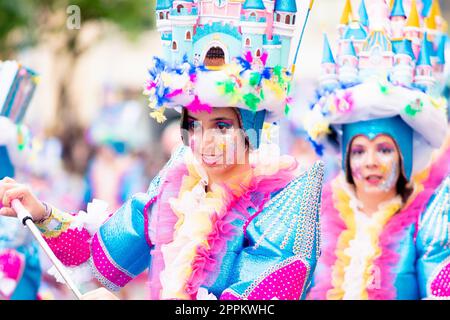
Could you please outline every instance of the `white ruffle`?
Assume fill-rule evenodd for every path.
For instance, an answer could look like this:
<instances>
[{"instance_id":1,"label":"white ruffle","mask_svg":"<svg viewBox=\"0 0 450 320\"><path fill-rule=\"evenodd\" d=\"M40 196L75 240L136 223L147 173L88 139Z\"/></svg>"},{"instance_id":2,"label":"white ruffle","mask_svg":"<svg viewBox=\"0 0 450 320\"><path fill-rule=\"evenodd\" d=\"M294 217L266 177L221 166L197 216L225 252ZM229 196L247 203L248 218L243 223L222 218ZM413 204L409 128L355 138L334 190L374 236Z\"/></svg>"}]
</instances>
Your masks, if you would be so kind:
<instances>
[{"instance_id":1,"label":"white ruffle","mask_svg":"<svg viewBox=\"0 0 450 320\"><path fill-rule=\"evenodd\" d=\"M218 300L216 296L212 293L208 293L208 291L206 288L202 287L201 286L198 290L196 297L196 300Z\"/></svg>"},{"instance_id":2,"label":"white ruffle","mask_svg":"<svg viewBox=\"0 0 450 320\"><path fill-rule=\"evenodd\" d=\"M81 210L74 218L74 220L71 224L71 228L74 229L76 228L80 230L83 228L87 229L90 235L94 235L98 230L103 223L107 220L109 216L108 207L108 203L102 200L95 199L87 205L87 212Z\"/></svg>"},{"instance_id":3,"label":"white ruffle","mask_svg":"<svg viewBox=\"0 0 450 320\"><path fill-rule=\"evenodd\" d=\"M364 298L362 294L372 284L372 277L367 277L367 274L378 274L370 269L373 268L372 261L377 249L377 242L372 241L371 237L374 228L379 228L379 216L383 210L392 204L397 203L401 203L401 198L397 196L391 200L379 204L378 211L369 216L361 211L363 204L356 196L354 192L348 184L343 179L341 175L341 186L350 197L349 205L353 212L355 223L355 237L349 241L349 246L343 251L350 259L350 263L344 269L344 280L342 286L344 293L343 300L359 300Z\"/></svg>"},{"instance_id":4,"label":"white ruffle","mask_svg":"<svg viewBox=\"0 0 450 320\"><path fill-rule=\"evenodd\" d=\"M68 274L75 284L79 286L90 281L94 279L93 275L88 262L87 262L75 267L65 267ZM60 273L55 266L53 266L46 272L55 278L58 283L67 284L63 278Z\"/></svg>"}]
</instances>

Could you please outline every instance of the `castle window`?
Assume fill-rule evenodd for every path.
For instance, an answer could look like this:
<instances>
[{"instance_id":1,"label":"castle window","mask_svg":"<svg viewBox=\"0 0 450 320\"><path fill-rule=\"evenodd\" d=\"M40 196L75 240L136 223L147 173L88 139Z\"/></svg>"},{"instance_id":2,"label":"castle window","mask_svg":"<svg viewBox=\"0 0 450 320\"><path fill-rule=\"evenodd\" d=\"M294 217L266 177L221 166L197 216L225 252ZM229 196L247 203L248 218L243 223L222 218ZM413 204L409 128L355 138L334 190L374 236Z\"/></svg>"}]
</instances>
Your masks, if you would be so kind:
<instances>
[{"instance_id":1,"label":"castle window","mask_svg":"<svg viewBox=\"0 0 450 320\"><path fill-rule=\"evenodd\" d=\"M281 16L278 12L276 15L276 21L279 22L280 22L281 18Z\"/></svg>"},{"instance_id":2,"label":"castle window","mask_svg":"<svg viewBox=\"0 0 450 320\"><path fill-rule=\"evenodd\" d=\"M159 14L159 19L162 20L164 19L164 14L165 13L161 12Z\"/></svg>"},{"instance_id":3,"label":"castle window","mask_svg":"<svg viewBox=\"0 0 450 320\"><path fill-rule=\"evenodd\" d=\"M245 46L248 46L246 47L251 46L251 42L249 38L246 38L245 42Z\"/></svg>"},{"instance_id":4,"label":"castle window","mask_svg":"<svg viewBox=\"0 0 450 320\"><path fill-rule=\"evenodd\" d=\"M287 15L285 19L285 23L288 24L290 24L290 15Z\"/></svg>"},{"instance_id":5,"label":"castle window","mask_svg":"<svg viewBox=\"0 0 450 320\"><path fill-rule=\"evenodd\" d=\"M177 6L177 12L180 13L181 11L182 8L183 10L184 6L180 4Z\"/></svg>"},{"instance_id":6,"label":"castle window","mask_svg":"<svg viewBox=\"0 0 450 320\"><path fill-rule=\"evenodd\" d=\"M261 56L261 52L259 48L256 52L256 56L259 57Z\"/></svg>"},{"instance_id":7,"label":"castle window","mask_svg":"<svg viewBox=\"0 0 450 320\"><path fill-rule=\"evenodd\" d=\"M186 32L185 40L189 40L188 41L192 40L191 32L189 31Z\"/></svg>"},{"instance_id":8,"label":"castle window","mask_svg":"<svg viewBox=\"0 0 450 320\"><path fill-rule=\"evenodd\" d=\"M166 19L169 19L169 12L166 12Z\"/></svg>"},{"instance_id":9,"label":"castle window","mask_svg":"<svg viewBox=\"0 0 450 320\"><path fill-rule=\"evenodd\" d=\"M295 25L296 15L293 15L293 17L292 24Z\"/></svg>"},{"instance_id":10,"label":"castle window","mask_svg":"<svg viewBox=\"0 0 450 320\"><path fill-rule=\"evenodd\" d=\"M256 13L255 12L251 12L249 16L251 17L255 17L256 19Z\"/></svg>"},{"instance_id":11,"label":"castle window","mask_svg":"<svg viewBox=\"0 0 450 320\"><path fill-rule=\"evenodd\" d=\"M178 50L178 49L176 41L173 41L172 44L172 50Z\"/></svg>"}]
</instances>

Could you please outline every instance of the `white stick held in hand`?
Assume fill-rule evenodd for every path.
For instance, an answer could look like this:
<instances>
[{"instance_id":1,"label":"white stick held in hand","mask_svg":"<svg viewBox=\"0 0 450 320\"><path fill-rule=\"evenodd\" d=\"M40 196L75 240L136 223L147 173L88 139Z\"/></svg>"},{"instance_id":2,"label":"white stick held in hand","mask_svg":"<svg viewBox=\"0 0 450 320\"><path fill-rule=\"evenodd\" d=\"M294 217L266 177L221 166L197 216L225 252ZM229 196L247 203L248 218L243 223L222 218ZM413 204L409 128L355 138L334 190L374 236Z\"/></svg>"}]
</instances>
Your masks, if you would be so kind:
<instances>
[{"instance_id":1,"label":"white stick held in hand","mask_svg":"<svg viewBox=\"0 0 450 320\"><path fill-rule=\"evenodd\" d=\"M74 294L77 299L81 299L82 295L73 281L70 277L65 267L61 262L55 255L47 243L43 238L39 230L34 223L31 215L18 199L12 200L12 206L21 222L28 227L32 234L46 254L63 278L68 286Z\"/></svg>"}]
</instances>

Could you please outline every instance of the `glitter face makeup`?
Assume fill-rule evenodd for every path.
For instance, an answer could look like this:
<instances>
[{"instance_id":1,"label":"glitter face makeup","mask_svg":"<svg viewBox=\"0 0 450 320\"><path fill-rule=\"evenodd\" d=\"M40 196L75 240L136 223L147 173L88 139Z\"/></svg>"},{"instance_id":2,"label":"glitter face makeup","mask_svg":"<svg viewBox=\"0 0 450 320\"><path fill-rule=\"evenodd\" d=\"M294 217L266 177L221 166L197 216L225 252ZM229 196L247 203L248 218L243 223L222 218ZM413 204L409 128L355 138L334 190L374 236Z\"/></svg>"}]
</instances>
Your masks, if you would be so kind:
<instances>
[{"instance_id":1,"label":"glitter face makeup","mask_svg":"<svg viewBox=\"0 0 450 320\"><path fill-rule=\"evenodd\" d=\"M189 145L199 161L207 168L217 171L229 170L231 166L242 163L239 161L245 160L245 153L246 147L240 127L237 115L233 109L216 108L212 113L192 113L187 116L187 127L189 131ZM242 147L244 156L239 158L238 153Z\"/></svg>"},{"instance_id":2,"label":"glitter face makeup","mask_svg":"<svg viewBox=\"0 0 450 320\"><path fill-rule=\"evenodd\" d=\"M398 165L397 163L393 163L392 169L386 180L381 183L379 187L381 191L387 192L392 189L395 185L397 181L398 177L399 170L398 169Z\"/></svg>"},{"instance_id":3,"label":"glitter face makeup","mask_svg":"<svg viewBox=\"0 0 450 320\"><path fill-rule=\"evenodd\" d=\"M388 192L395 188L399 175L400 170L399 165L399 155L395 144L390 137L384 135L380 135L371 140L365 136L357 136L353 141L349 152L350 162L350 168L353 180L357 188L361 188L367 192Z\"/></svg>"}]
</instances>

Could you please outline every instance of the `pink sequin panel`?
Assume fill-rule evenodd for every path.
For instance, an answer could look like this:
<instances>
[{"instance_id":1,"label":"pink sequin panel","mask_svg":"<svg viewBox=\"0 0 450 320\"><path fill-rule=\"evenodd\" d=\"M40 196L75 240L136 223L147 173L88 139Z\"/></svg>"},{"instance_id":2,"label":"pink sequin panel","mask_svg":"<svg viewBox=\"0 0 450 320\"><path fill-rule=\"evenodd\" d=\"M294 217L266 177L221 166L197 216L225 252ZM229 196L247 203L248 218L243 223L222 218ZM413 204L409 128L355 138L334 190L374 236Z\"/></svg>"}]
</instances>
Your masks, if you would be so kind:
<instances>
[{"instance_id":1,"label":"pink sequin panel","mask_svg":"<svg viewBox=\"0 0 450 320\"><path fill-rule=\"evenodd\" d=\"M446 259L448 260L442 269L440 269L440 270L436 276L432 281L430 286L431 292L431 294L435 297L439 298L450 297L450 259Z\"/></svg>"},{"instance_id":2,"label":"pink sequin panel","mask_svg":"<svg viewBox=\"0 0 450 320\"><path fill-rule=\"evenodd\" d=\"M25 265L25 259L21 254L14 250L8 249L0 251L0 278L13 280L17 285L22 275ZM15 287L6 286L2 286L2 281L0 281L0 296L3 296L9 298L12 294L15 288Z\"/></svg>"},{"instance_id":3,"label":"pink sequin panel","mask_svg":"<svg viewBox=\"0 0 450 320\"><path fill-rule=\"evenodd\" d=\"M115 285L121 287L125 286L132 278L116 267L107 254L104 250L98 237L98 233L96 233L93 238L92 243L92 256L94 264L97 269L102 276Z\"/></svg>"},{"instance_id":4,"label":"pink sequin panel","mask_svg":"<svg viewBox=\"0 0 450 320\"><path fill-rule=\"evenodd\" d=\"M301 296L307 275L308 269L301 260L296 260L291 263L278 269L263 279L251 292L248 297L249 300L270 300L274 298L281 300L298 300Z\"/></svg>"},{"instance_id":5,"label":"pink sequin panel","mask_svg":"<svg viewBox=\"0 0 450 320\"><path fill-rule=\"evenodd\" d=\"M85 262L89 259L90 255L90 250L89 241L91 237L89 233L86 229L70 229L65 232L61 233L58 237L52 238L45 238L50 247L55 254L62 263L67 266L72 267L77 266Z\"/></svg>"}]
</instances>

